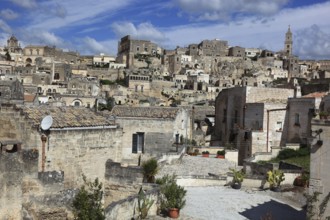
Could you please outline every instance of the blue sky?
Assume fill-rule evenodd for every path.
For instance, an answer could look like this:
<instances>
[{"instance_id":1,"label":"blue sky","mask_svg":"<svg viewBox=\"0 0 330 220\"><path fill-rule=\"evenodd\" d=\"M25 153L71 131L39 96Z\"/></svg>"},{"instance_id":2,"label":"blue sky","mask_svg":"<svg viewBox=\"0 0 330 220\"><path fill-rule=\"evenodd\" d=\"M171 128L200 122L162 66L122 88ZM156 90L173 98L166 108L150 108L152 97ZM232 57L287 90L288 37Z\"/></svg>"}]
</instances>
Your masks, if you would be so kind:
<instances>
[{"instance_id":1,"label":"blue sky","mask_svg":"<svg viewBox=\"0 0 330 220\"><path fill-rule=\"evenodd\" d=\"M205 39L216 39L227 40L230 46L236 46L266 48L275 51L282 50L285 33L290 24L294 37L294 53L302 59L330 59L330 1L314 0L0 0L0 45L4 46L9 36L14 33L24 47L29 44L46 45L54 45L59 48L74 51L78 51L83 55L104 53L116 56L118 42L121 37L130 34L133 38L153 41L166 49L173 49L177 46L183 47L193 43L198 43Z\"/></svg>"}]
</instances>

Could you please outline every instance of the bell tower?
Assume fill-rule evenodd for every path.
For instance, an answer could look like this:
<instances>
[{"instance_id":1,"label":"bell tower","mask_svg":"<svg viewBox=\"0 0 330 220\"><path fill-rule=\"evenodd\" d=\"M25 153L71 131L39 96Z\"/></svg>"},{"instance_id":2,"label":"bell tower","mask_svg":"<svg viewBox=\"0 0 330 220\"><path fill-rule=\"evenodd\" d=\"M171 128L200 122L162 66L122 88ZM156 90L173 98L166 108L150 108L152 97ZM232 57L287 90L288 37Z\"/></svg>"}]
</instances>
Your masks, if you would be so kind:
<instances>
[{"instance_id":1,"label":"bell tower","mask_svg":"<svg viewBox=\"0 0 330 220\"><path fill-rule=\"evenodd\" d=\"M292 37L292 33L290 29L290 26L289 26L285 36L284 50L287 56L292 56L292 50L293 44Z\"/></svg>"}]
</instances>

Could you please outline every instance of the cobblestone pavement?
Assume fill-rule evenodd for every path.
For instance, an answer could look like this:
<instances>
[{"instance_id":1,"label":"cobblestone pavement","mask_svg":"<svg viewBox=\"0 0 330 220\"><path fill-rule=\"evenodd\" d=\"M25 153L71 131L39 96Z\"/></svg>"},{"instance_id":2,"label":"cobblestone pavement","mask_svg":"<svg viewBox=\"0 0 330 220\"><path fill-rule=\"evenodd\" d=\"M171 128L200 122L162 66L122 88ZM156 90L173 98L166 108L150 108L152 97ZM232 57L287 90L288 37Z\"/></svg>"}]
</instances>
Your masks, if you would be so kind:
<instances>
[{"instance_id":1,"label":"cobblestone pavement","mask_svg":"<svg viewBox=\"0 0 330 220\"><path fill-rule=\"evenodd\" d=\"M229 168L234 168L236 164L225 159L221 159L212 157L206 158L199 156L194 156L184 155L182 160L170 165L166 165L162 167L156 177L160 177L167 174L172 175L170 174L175 174L178 176L182 176L199 175L208 176L209 173L217 175L223 175L229 172Z\"/></svg>"}]
</instances>

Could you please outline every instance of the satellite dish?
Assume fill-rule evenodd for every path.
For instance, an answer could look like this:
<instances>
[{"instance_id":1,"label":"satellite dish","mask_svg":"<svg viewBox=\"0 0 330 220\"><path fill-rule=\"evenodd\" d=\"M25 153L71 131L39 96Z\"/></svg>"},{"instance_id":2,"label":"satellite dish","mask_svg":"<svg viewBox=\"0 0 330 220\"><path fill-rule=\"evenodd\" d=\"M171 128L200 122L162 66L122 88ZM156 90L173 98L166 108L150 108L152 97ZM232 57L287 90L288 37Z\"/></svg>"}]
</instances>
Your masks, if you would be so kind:
<instances>
[{"instance_id":1,"label":"satellite dish","mask_svg":"<svg viewBox=\"0 0 330 220\"><path fill-rule=\"evenodd\" d=\"M48 115L49 116L45 116L42 120L41 123L40 127L41 125L42 130L47 130L52 126L53 120L52 116Z\"/></svg>"}]
</instances>

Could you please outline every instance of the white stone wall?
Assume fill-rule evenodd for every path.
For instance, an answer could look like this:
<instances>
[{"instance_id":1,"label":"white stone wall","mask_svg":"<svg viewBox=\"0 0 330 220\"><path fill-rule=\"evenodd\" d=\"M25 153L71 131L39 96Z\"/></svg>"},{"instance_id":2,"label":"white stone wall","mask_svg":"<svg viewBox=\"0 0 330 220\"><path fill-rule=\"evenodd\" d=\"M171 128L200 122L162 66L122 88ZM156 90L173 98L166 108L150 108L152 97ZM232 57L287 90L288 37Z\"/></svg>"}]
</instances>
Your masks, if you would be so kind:
<instances>
[{"instance_id":1,"label":"white stone wall","mask_svg":"<svg viewBox=\"0 0 330 220\"><path fill-rule=\"evenodd\" d=\"M122 155L123 159L135 159L136 163L139 154L132 154L132 134L139 132L144 132L145 134L144 138L145 146L144 146L146 151L150 146L145 145L151 140L154 142L158 141L152 139L156 137L152 135L157 133L159 135L162 133L167 136L173 137L165 142L167 143L160 142L159 145L164 145L169 150L173 143L175 143L175 135L178 134L184 137L189 137L190 133L191 125L191 121L187 111L183 110L179 110L181 111L175 119L144 118L121 118L117 117L116 121L120 126L123 130L122 145Z\"/></svg>"},{"instance_id":2,"label":"white stone wall","mask_svg":"<svg viewBox=\"0 0 330 220\"><path fill-rule=\"evenodd\" d=\"M46 146L46 158L45 171L59 170L64 171L64 184L69 187L73 187L81 181L81 175L84 174L89 178L94 180L97 176L102 181L104 178L105 168L105 164L108 159L111 159L116 162L121 162L121 136L122 134L121 129L96 129L94 130L90 129L88 130L76 130L70 131L66 130L60 131L51 131ZM42 160L40 154L39 161L39 171L41 171ZM38 148L40 153L42 151L42 145L40 139Z\"/></svg>"}]
</instances>

